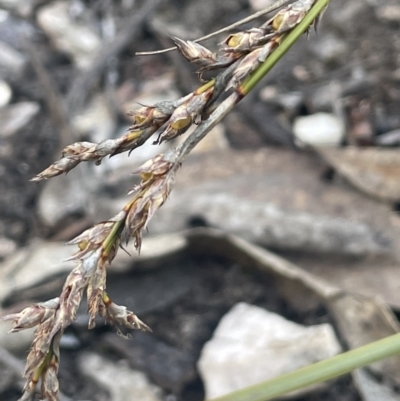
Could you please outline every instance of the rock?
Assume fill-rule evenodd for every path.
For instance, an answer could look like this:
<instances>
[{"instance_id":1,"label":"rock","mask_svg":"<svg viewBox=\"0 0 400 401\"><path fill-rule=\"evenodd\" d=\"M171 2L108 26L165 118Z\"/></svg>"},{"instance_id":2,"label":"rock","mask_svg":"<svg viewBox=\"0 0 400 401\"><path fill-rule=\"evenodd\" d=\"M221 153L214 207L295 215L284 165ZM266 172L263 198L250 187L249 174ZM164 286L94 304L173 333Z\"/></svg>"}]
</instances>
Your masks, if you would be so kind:
<instances>
[{"instance_id":1,"label":"rock","mask_svg":"<svg viewBox=\"0 0 400 401\"><path fill-rule=\"evenodd\" d=\"M385 201L400 202L400 152L396 149L384 149L375 147L367 148L346 147L342 149L324 148L317 149L317 151L331 167L358 189L374 197Z\"/></svg>"},{"instance_id":2,"label":"rock","mask_svg":"<svg viewBox=\"0 0 400 401\"><path fill-rule=\"evenodd\" d=\"M8 78L17 79L21 77L23 73L26 63L26 59L23 55L13 48L4 42L0 40L0 76L3 78Z\"/></svg>"},{"instance_id":3,"label":"rock","mask_svg":"<svg viewBox=\"0 0 400 401\"><path fill-rule=\"evenodd\" d=\"M369 372L368 369L358 369L352 372L354 383L357 388L359 393L362 397L363 401L376 401L380 400L385 401L400 401L400 396L394 389L392 385L386 382L386 380L380 380L374 375Z\"/></svg>"},{"instance_id":4,"label":"rock","mask_svg":"<svg viewBox=\"0 0 400 401\"><path fill-rule=\"evenodd\" d=\"M332 81L328 84L320 87L314 90L310 96L307 103L309 108L311 109L313 113L324 111L331 111L336 103L340 97L342 92L342 84L337 81Z\"/></svg>"},{"instance_id":5,"label":"rock","mask_svg":"<svg viewBox=\"0 0 400 401\"><path fill-rule=\"evenodd\" d=\"M40 2L37 0L0 0L0 7L3 8L7 9L16 13L22 17L28 17L32 14L33 8Z\"/></svg>"},{"instance_id":6,"label":"rock","mask_svg":"<svg viewBox=\"0 0 400 401\"><path fill-rule=\"evenodd\" d=\"M115 128L116 120L112 114L105 98L106 94L98 94L91 101L87 108L73 118L73 126L78 133L83 137L86 137L89 133L91 142L99 142L103 140L111 138Z\"/></svg>"},{"instance_id":7,"label":"rock","mask_svg":"<svg viewBox=\"0 0 400 401\"><path fill-rule=\"evenodd\" d=\"M4 237L0 237L0 259L8 256L13 253L16 249L17 248L17 244L13 241L10 239Z\"/></svg>"},{"instance_id":8,"label":"rock","mask_svg":"<svg viewBox=\"0 0 400 401\"><path fill-rule=\"evenodd\" d=\"M0 124L2 128L0 132L0 137L6 138L10 137L29 124L35 116L39 113L40 109L39 103L34 102L26 101L24 102L16 103L3 108L0 111Z\"/></svg>"},{"instance_id":9,"label":"rock","mask_svg":"<svg viewBox=\"0 0 400 401\"><path fill-rule=\"evenodd\" d=\"M107 335L104 339L105 346L115 353L120 354L123 358L128 360L132 368L138 369L146 373L153 382L166 390L179 394L185 386L196 378L195 360L190 354L186 353L175 347L169 345L156 339L152 333L146 333L136 332L129 341L121 337L114 334Z\"/></svg>"},{"instance_id":10,"label":"rock","mask_svg":"<svg viewBox=\"0 0 400 401\"><path fill-rule=\"evenodd\" d=\"M66 1L56 1L40 8L37 17L38 24L49 37L57 49L67 54L71 57L78 68L85 69L89 67L101 48L102 43L100 38L93 29L74 20L69 13L70 4Z\"/></svg>"},{"instance_id":11,"label":"rock","mask_svg":"<svg viewBox=\"0 0 400 401\"><path fill-rule=\"evenodd\" d=\"M304 100L303 92L297 91L290 92L284 93L279 93L276 87L272 86L267 86L260 91L260 98L262 101L281 106L283 108L291 114L292 114L300 107Z\"/></svg>"},{"instance_id":12,"label":"rock","mask_svg":"<svg viewBox=\"0 0 400 401\"><path fill-rule=\"evenodd\" d=\"M127 113L141 107L141 105L151 106L158 102L166 101L170 101L174 99L179 99L181 96L176 86L174 71L168 71L167 73L144 82L141 86L139 93L133 93L135 96L126 96L127 98L123 100L123 111ZM122 93L129 90L129 83L125 83L120 88L120 97L122 97Z\"/></svg>"},{"instance_id":13,"label":"rock","mask_svg":"<svg viewBox=\"0 0 400 401\"><path fill-rule=\"evenodd\" d=\"M68 174L46 182L44 187L39 196L38 205L38 213L43 223L50 227L54 227L59 222L66 217L74 213L82 213L88 203L88 198L87 191L89 187L96 185L97 181L93 179L95 176L90 179L85 181L85 185L82 184L81 179L82 172L79 168L72 171Z\"/></svg>"},{"instance_id":14,"label":"rock","mask_svg":"<svg viewBox=\"0 0 400 401\"><path fill-rule=\"evenodd\" d=\"M293 131L296 138L303 144L315 146L338 146L344 138L345 134L345 126L342 120L332 114L326 113L318 113L311 115L297 117L294 122Z\"/></svg>"},{"instance_id":15,"label":"rock","mask_svg":"<svg viewBox=\"0 0 400 401\"><path fill-rule=\"evenodd\" d=\"M383 21L388 22L400 22L400 5L396 4L390 4L386 5L381 5L377 7L376 12L377 17Z\"/></svg>"},{"instance_id":16,"label":"rock","mask_svg":"<svg viewBox=\"0 0 400 401\"><path fill-rule=\"evenodd\" d=\"M14 333L9 333L12 327L11 322L0 322L0 346L10 352L26 356L26 352L29 348L32 342L34 335L35 328L28 329L24 330ZM6 314L0 308L0 315Z\"/></svg>"},{"instance_id":17,"label":"rock","mask_svg":"<svg viewBox=\"0 0 400 401\"><path fill-rule=\"evenodd\" d=\"M272 5L275 1L276 0L249 0L250 5L253 10L258 11L259 11L268 7Z\"/></svg>"},{"instance_id":18,"label":"rock","mask_svg":"<svg viewBox=\"0 0 400 401\"><path fill-rule=\"evenodd\" d=\"M333 219L326 216L317 216L310 214L298 214L286 212L269 203L253 201L222 192L215 188L213 192L202 194L193 190L185 195L181 192L178 196L172 197L165 207L149 225L151 232L157 232L162 227L176 227L180 223L179 229L183 229L192 216L197 216L205 221L208 226L220 228L228 232L242 237L248 240L267 246L280 249L299 249L317 252L328 252L355 255L383 253L389 250L384 240L374 233L368 225L362 224L357 224L339 218Z\"/></svg>"},{"instance_id":19,"label":"rock","mask_svg":"<svg viewBox=\"0 0 400 401\"><path fill-rule=\"evenodd\" d=\"M306 327L289 321L278 315L258 307L240 302L230 310L221 320L211 340L204 345L198 364L198 368L205 385L206 399L212 399L292 371L333 356L341 352L341 348L335 336L332 326L327 324L316 326Z\"/></svg>"},{"instance_id":20,"label":"rock","mask_svg":"<svg viewBox=\"0 0 400 401\"><path fill-rule=\"evenodd\" d=\"M0 263L0 304L11 295L21 301L21 292L64 276L72 270L75 264L71 261L64 262L78 249L74 246L67 246L63 243L57 242L43 242L36 240L26 247L19 250ZM178 297L189 291L193 282L197 277L196 270L188 266L175 268L175 267L152 274L142 278L137 278L130 280L125 276L117 276L115 280L109 279L110 286L117 295L117 300L127 304L139 312L151 310L172 302ZM131 242L126 248L131 255L119 251L109 270L121 272L129 271L133 265L150 268L157 264L161 258L165 264L169 260L176 260L177 256L186 245L186 239L178 234L155 238L147 238L143 243L140 257L134 249ZM54 296L53 289L47 295L47 289L45 284L41 289L40 298ZM128 289L135 287L135 295ZM163 287L163 283L168 283L168 287ZM28 297L30 301L32 296L32 292Z\"/></svg>"},{"instance_id":21,"label":"rock","mask_svg":"<svg viewBox=\"0 0 400 401\"><path fill-rule=\"evenodd\" d=\"M59 243L42 243L38 241L32 243L30 247L24 248L12 255L0 264L0 287L1 291L0 300L0 305L6 297L12 293L37 285L52 277L64 274L70 271L74 266L74 262L62 262L70 256L73 250Z\"/></svg>"},{"instance_id":22,"label":"rock","mask_svg":"<svg viewBox=\"0 0 400 401\"><path fill-rule=\"evenodd\" d=\"M376 145L383 146L396 146L400 145L400 129L397 129L383 134L376 137L375 142Z\"/></svg>"},{"instance_id":23,"label":"rock","mask_svg":"<svg viewBox=\"0 0 400 401\"><path fill-rule=\"evenodd\" d=\"M10 101L12 96L12 90L10 86L4 81L0 81L0 108L2 108L7 105Z\"/></svg>"},{"instance_id":24,"label":"rock","mask_svg":"<svg viewBox=\"0 0 400 401\"><path fill-rule=\"evenodd\" d=\"M91 353L83 353L78 358L78 363L80 371L87 377L96 382L96 384L106 389L110 394L109 401L125 401L129 400L152 401L161 401L162 391L158 386L150 384L145 374L138 371L132 370L124 363L114 363L97 354Z\"/></svg>"},{"instance_id":25,"label":"rock","mask_svg":"<svg viewBox=\"0 0 400 401\"><path fill-rule=\"evenodd\" d=\"M318 39L312 48L317 57L322 61L326 63L337 61L347 54L348 50L347 44L336 36L332 34L323 35L319 40Z\"/></svg>"},{"instance_id":26,"label":"rock","mask_svg":"<svg viewBox=\"0 0 400 401\"><path fill-rule=\"evenodd\" d=\"M389 207L345 187L321 180L321 175L327 165L311 153L289 151L276 148L263 148L256 151L226 151L207 153L200 153L187 160L182 169L177 172L175 187L169 198L149 224L150 235L170 233L186 229L193 221L231 233L264 246L285 250L311 251L319 254L328 252L357 255L394 253L399 235L393 220L393 213ZM101 199L96 202L96 215L98 220L105 220L119 211L127 201L125 197L118 200Z\"/></svg>"}]
</instances>

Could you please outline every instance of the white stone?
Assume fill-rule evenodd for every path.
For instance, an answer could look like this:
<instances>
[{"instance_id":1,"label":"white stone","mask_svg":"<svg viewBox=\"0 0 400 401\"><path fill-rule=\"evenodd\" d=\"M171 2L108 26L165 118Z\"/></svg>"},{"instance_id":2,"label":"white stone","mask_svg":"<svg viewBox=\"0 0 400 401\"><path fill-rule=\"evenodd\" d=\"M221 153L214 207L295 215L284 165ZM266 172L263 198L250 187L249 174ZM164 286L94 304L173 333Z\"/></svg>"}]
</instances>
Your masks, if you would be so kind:
<instances>
[{"instance_id":1,"label":"white stone","mask_svg":"<svg viewBox=\"0 0 400 401\"><path fill-rule=\"evenodd\" d=\"M331 34L328 34L321 37L312 48L314 52L321 61L328 62L335 61L348 54L348 48L347 44L336 36Z\"/></svg>"},{"instance_id":2,"label":"white stone","mask_svg":"<svg viewBox=\"0 0 400 401\"><path fill-rule=\"evenodd\" d=\"M145 374L139 371L133 370L123 362L115 363L99 355L92 353L84 353L78 359L79 368L83 374L89 377L101 387L105 388L110 394L109 401L126 401L130 400L151 401L160 401L162 394L161 389L154 385L150 384Z\"/></svg>"},{"instance_id":3,"label":"white stone","mask_svg":"<svg viewBox=\"0 0 400 401\"><path fill-rule=\"evenodd\" d=\"M0 73L2 77L11 77L15 79L21 77L25 67L26 63L26 58L19 52L4 42L0 40Z\"/></svg>"},{"instance_id":4,"label":"white stone","mask_svg":"<svg viewBox=\"0 0 400 401\"><path fill-rule=\"evenodd\" d=\"M88 106L77 115L74 118L72 122L73 126L77 132L83 136L89 134L91 142L99 142L110 138L115 128L115 119L109 108L104 94L98 94L93 98Z\"/></svg>"},{"instance_id":5,"label":"white stone","mask_svg":"<svg viewBox=\"0 0 400 401\"><path fill-rule=\"evenodd\" d=\"M10 320L5 322L0 322L0 346L10 352L18 354L26 355L26 353L29 349L34 337L35 328L31 328L14 333L9 333L12 328L12 324ZM0 315L4 315L9 312L2 311L0 308Z\"/></svg>"},{"instance_id":6,"label":"white stone","mask_svg":"<svg viewBox=\"0 0 400 401\"><path fill-rule=\"evenodd\" d=\"M400 22L400 5L390 4L392 5L382 5L377 8L376 13L378 17L382 20L386 22Z\"/></svg>"},{"instance_id":7,"label":"white stone","mask_svg":"<svg viewBox=\"0 0 400 401\"><path fill-rule=\"evenodd\" d=\"M316 146L338 146L344 138L345 134L345 125L340 119L333 114L325 113L317 113L312 115L297 117L294 122L293 128L293 132L295 136L301 143Z\"/></svg>"},{"instance_id":8,"label":"white stone","mask_svg":"<svg viewBox=\"0 0 400 401\"><path fill-rule=\"evenodd\" d=\"M88 197L88 191L95 193L95 188L98 183L95 179L87 180L83 186L82 176L86 171L79 167L69 172L68 175L63 175L54 180L47 180L40 194L38 202L38 212L42 222L48 226L53 227L60 221L67 216L84 211L89 202ZM87 168L84 165L83 169Z\"/></svg>"},{"instance_id":9,"label":"white stone","mask_svg":"<svg viewBox=\"0 0 400 401\"><path fill-rule=\"evenodd\" d=\"M0 7L6 9L11 10L16 13L25 18L30 16L31 15L35 5L36 2L37 4L37 0L0 0Z\"/></svg>"},{"instance_id":10,"label":"white stone","mask_svg":"<svg viewBox=\"0 0 400 401\"><path fill-rule=\"evenodd\" d=\"M43 7L39 10L37 19L39 25L50 38L56 47L56 48L72 57L73 60L77 67L83 69L88 68L100 50L102 45L101 40L94 30L89 27L75 21L71 17L69 13L69 2L63 1L57 1L55 2L50 2L49 5Z\"/></svg>"},{"instance_id":11,"label":"white stone","mask_svg":"<svg viewBox=\"0 0 400 401\"><path fill-rule=\"evenodd\" d=\"M10 101L12 96L12 90L10 86L5 81L1 80L0 83L0 108L1 108L9 104Z\"/></svg>"},{"instance_id":12,"label":"white stone","mask_svg":"<svg viewBox=\"0 0 400 401\"><path fill-rule=\"evenodd\" d=\"M0 132L0 137L9 137L13 135L30 123L35 116L39 113L40 107L38 103L29 101L25 101L3 107L0 111L0 124L2 128Z\"/></svg>"},{"instance_id":13,"label":"white stone","mask_svg":"<svg viewBox=\"0 0 400 401\"><path fill-rule=\"evenodd\" d=\"M276 0L249 0L250 5L253 10L258 11L259 11L268 7L272 5L275 1Z\"/></svg>"},{"instance_id":14,"label":"white stone","mask_svg":"<svg viewBox=\"0 0 400 401\"><path fill-rule=\"evenodd\" d=\"M12 240L4 237L0 237L0 258L3 258L8 256L14 252L17 248L17 244Z\"/></svg>"},{"instance_id":15,"label":"white stone","mask_svg":"<svg viewBox=\"0 0 400 401\"><path fill-rule=\"evenodd\" d=\"M198 365L199 371L204 383L206 392L206 399L212 399L275 377L338 354L341 348L330 325L326 324L316 326L306 327L289 321L278 315L258 307L244 303L239 303L232 308L221 320L212 338L203 348Z\"/></svg>"}]
</instances>

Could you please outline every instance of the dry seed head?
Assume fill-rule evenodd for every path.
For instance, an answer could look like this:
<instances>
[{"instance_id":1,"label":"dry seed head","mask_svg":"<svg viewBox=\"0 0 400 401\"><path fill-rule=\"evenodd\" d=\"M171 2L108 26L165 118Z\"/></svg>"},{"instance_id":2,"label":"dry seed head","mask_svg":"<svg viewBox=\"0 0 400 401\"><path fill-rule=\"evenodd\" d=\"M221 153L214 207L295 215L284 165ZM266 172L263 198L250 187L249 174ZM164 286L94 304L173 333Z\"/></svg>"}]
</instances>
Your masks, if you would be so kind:
<instances>
[{"instance_id":1,"label":"dry seed head","mask_svg":"<svg viewBox=\"0 0 400 401\"><path fill-rule=\"evenodd\" d=\"M263 46L253 51L245 56L241 61L234 71L231 78L230 82L226 85L226 90L233 88L235 89L239 86L243 79L247 78L250 74L258 68L260 64L264 62L271 52L278 46L279 42L276 40L272 40Z\"/></svg>"},{"instance_id":2,"label":"dry seed head","mask_svg":"<svg viewBox=\"0 0 400 401\"><path fill-rule=\"evenodd\" d=\"M73 156L78 156L91 150L95 149L96 145L95 143L87 142L77 142L75 143L67 146L61 151L62 157L69 157L73 158Z\"/></svg>"},{"instance_id":3,"label":"dry seed head","mask_svg":"<svg viewBox=\"0 0 400 401\"><path fill-rule=\"evenodd\" d=\"M212 64L216 62L217 60L216 54L212 52L203 46L197 43L190 41L185 41L176 37L171 36L172 39L177 47L179 51L189 62L197 64L203 67Z\"/></svg>"},{"instance_id":4,"label":"dry seed head","mask_svg":"<svg viewBox=\"0 0 400 401\"><path fill-rule=\"evenodd\" d=\"M87 288L88 312L89 316L89 321L88 325L89 329L95 328L95 318L101 306L102 302L103 294L105 290L106 286L106 271L104 263L100 262L95 272L91 278L89 284Z\"/></svg>"},{"instance_id":5,"label":"dry seed head","mask_svg":"<svg viewBox=\"0 0 400 401\"><path fill-rule=\"evenodd\" d=\"M134 124L127 129L130 131L132 131L149 127L156 125L157 126L161 125L169 118L170 114L167 114L158 109L157 106L148 106L150 107L145 106L137 110L130 112L129 115L134 117Z\"/></svg>"},{"instance_id":6,"label":"dry seed head","mask_svg":"<svg viewBox=\"0 0 400 401\"><path fill-rule=\"evenodd\" d=\"M27 380L27 387L29 387L29 382L33 381L37 383L38 378L37 373L40 368L45 361L50 349L52 337L50 334L52 330L54 322L54 318L50 318L45 321L39 325L35 332L35 336L30 350L27 359L25 367L24 376Z\"/></svg>"},{"instance_id":7,"label":"dry seed head","mask_svg":"<svg viewBox=\"0 0 400 401\"><path fill-rule=\"evenodd\" d=\"M46 169L31 179L30 181L37 182L60 175L69 171L76 167L81 161L74 159L68 158L63 158L57 161L51 165Z\"/></svg>"},{"instance_id":8,"label":"dry seed head","mask_svg":"<svg viewBox=\"0 0 400 401\"><path fill-rule=\"evenodd\" d=\"M223 43L222 50L228 52L248 52L253 50L257 47L266 42L271 36L267 34L271 32L270 26L263 28L253 28L249 30L241 32L236 33L229 36Z\"/></svg>"},{"instance_id":9,"label":"dry seed head","mask_svg":"<svg viewBox=\"0 0 400 401\"><path fill-rule=\"evenodd\" d=\"M285 32L292 29L302 21L315 2L315 0L299 0L284 8L262 26L264 28L270 26L277 32Z\"/></svg>"},{"instance_id":10,"label":"dry seed head","mask_svg":"<svg viewBox=\"0 0 400 401\"><path fill-rule=\"evenodd\" d=\"M44 369L42 374L42 378L41 392L45 399L49 401L59 401L59 384L57 375L58 373L59 361L57 356L53 355L50 360L48 364Z\"/></svg>"},{"instance_id":11,"label":"dry seed head","mask_svg":"<svg viewBox=\"0 0 400 401\"><path fill-rule=\"evenodd\" d=\"M170 140L186 132L195 121L196 117L201 116L207 103L212 98L213 89L212 87L202 92L198 93L194 91L186 101L176 108L170 119L168 120L168 124L164 131L159 136L157 142L162 143L163 141Z\"/></svg>"},{"instance_id":12,"label":"dry seed head","mask_svg":"<svg viewBox=\"0 0 400 401\"><path fill-rule=\"evenodd\" d=\"M148 223L167 198L171 190L174 183L174 179L175 175L173 170L175 166L174 163L165 161L162 154L148 161L135 172L141 175L142 182L133 189L137 194L132 203L131 201L127 215L125 225L125 231L128 243L130 237L134 237L135 241L134 245L140 252L142 234L142 230L145 229Z\"/></svg>"},{"instance_id":13,"label":"dry seed head","mask_svg":"<svg viewBox=\"0 0 400 401\"><path fill-rule=\"evenodd\" d=\"M99 223L87 230L72 240L67 243L67 245L78 245L79 251L66 260L76 260L81 258L90 252L96 250L100 247L111 231L114 226L115 222L113 221Z\"/></svg>"},{"instance_id":14,"label":"dry seed head","mask_svg":"<svg viewBox=\"0 0 400 401\"><path fill-rule=\"evenodd\" d=\"M217 56L217 60L213 63L203 67L198 70L197 72L201 80L202 75L204 72L213 70L227 67L234 63L237 60L243 56L243 52L227 51L226 52Z\"/></svg>"},{"instance_id":15,"label":"dry seed head","mask_svg":"<svg viewBox=\"0 0 400 401\"><path fill-rule=\"evenodd\" d=\"M19 313L8 315L0 318L0 321L4 321L13 320L13 326L9 333L17 332L25 329L34 327L46 320L54 315L55 311L59 304L59 298L55 298L48 301L42 303L38 303L24 309Z\"/></svg>"},{"instance_id":16,"label":"dry seed head","mask_svg":"<svg viewBox=\"0 0 400 401\"><path fill-rule=\"evenodd\" d=\"M105 318L106 322L110 324L116 325L118 330L118 334L122 335L121 331L118 328L118 326L122 326L130 329L134 329L144 331L151 331L151 329L138 318L133 312L128 310L125 306L120 306L111 301L111 300L106 293L104 293L102 306L100 311L100 315Z\"/></svg>"}]
</instances>

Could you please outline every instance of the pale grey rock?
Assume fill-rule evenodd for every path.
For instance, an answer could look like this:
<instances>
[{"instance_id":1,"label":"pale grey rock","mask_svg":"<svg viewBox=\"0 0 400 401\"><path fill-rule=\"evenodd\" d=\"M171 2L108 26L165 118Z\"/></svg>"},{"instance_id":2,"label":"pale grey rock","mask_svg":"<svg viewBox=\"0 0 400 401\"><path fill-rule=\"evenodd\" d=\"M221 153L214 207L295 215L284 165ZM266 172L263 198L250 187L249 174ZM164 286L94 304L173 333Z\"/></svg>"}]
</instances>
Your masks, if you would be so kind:
<instances>
[{"instance_id":1,"label":"pale grey rock","mask_svg":"<svg viewBox=\"0 0 400 401\"><path fill-rule=\"evenodd\" d=\"M0 81L0 108L2 108L7 105L8 105L11 99L12 95L12 90L10 86L8 85L6 81Z\"/></svg>"},{"instance_id":2,"label":"pale grey rock","mask_svg":"<svg viewBox=\"0 0 400 401\"><path fill-rule=\"evenodd\" d=\"M101 356L93 353L84 353L78 359L78 366L83 375L91 379L110 393L109 401L125 401L129 400L152 401L160 401L162 398L162 390L158 387L150 383L146 375L138 371L130 369L126 362L116 363L112 362Z\"/></svg>"},{"instance_id":3,"label":"pale grey rock","mask_svg":"<svg viewBox=\"0 0 400 401\"><path fill-rule=\"evenodd\" d=\"M0 7L14 12L18 14L23 17L29 17L32 13L34 6L40 2L37 0L0 0Z\"/></svg>"},{"instance_id":4,"label":"pale grey rock","mask_svg":"<svg viewBox=\"0 0 400 401\"><path fill-rule=\"evenodd\" d=\"M87 136L89 134L92 142L99 142L111 138L116 126L116 120L107 103L105 94L98 94L93 98L88 106L73 118L72 124L76 131L83 137Z\"/></svg>"},{"instance_id":5,"label":"pale grey rock","mask_svg":"<svg viewBox=\"0 0 400 401\"><path fill-rule=\"evenodd\" d=\"M333 114L325 113L320 112L312 115L297 117L294 122L293 131L296 138L301 144L316 146L338 146L344 138L345 134L345 126L343 121Z\"/></svg>"},{"instance_id":6,"label":"pale grey rock","mask_svg":"<svg viewBox=\"0 0 400 401\"><path fill-rule=\"evenodd\" d=\"M335 106L338 102L342 93L342 84L336 81L332 81L328 84L320 87L313 91L313 93L309 96L308 103L310 107L313 112L324 111L329 111L333 110Z\"/></svg>"},{"instance_id":7,"label":"pale grey rock","mask_svg":"<svg viewBox=\"0 0 400 401\"><path fill-rule=\"evenodd\" d=\"M11 322L0 322L0 346L10 352L16 354L20 354L26 357L26 352L28 351L34 337L35 328L28 329L24 330L14 333L9 333L12 327ZM0 314L3 315L4 313L0 308Z\"/></svg>"},{"instance_id":8,"label":"pale grey rock","mask_svg":"<svg viewBox=\"0 0 400 401\"><path fill-rule=\"evenodd\" d=\"M143 107L140 105L150 106L163 101L171 101L171 99L179 99L181 96L176 86L174 71L171 70L162 75L146 81L141 85L139 93L136 92L134 97L128 99L123 102L123 110L127 113Z\"/></svg>"},{"instance_id":9,"label":"pale grey rock","mask_svg":"<svg viewBox=\"0 0 400 401\"><path fill-rule=\"evenodd\" d=\"M6 138L12 136L16 133L21 129L28 125L32 120L39 112L40 108L39 104L35 102L25 101L26 102L21 102L4 107L0 111L0 125L2 128L0 132L0 137Z\"/></svg>"},{"instance_id":10,"label":"pale grey rock","mask_svg":"<svg viewBox=\"0 0 400 401\"><path fill-rule=\"evenodd\" d=\"M43 243L39 241L35 241L29 246L15 253L3 261L0 265L0 303L12 293L28 288L32 287L52 277L71 271L75 265L74 262L62 262L66 259L71 256L74 251L74 247L68 247L58 243Z\"/></svg>"},{"instance_id":11,"label":"pale grey rock","mask_svg":"<svg viewBox=\"0 0 400 401\"><path fill-rule=\"evenodd\" d=\"M94 186L96 183L93 177L85 181L85 185L81 181L81 170L78 168L68 173L68 175L64 175L52 180L47 181L43 189L40 194L38 202L38 211L41 221L51 228L68 215L84 211L87 204L91 202L88 201L88 188Z\"/></svg>"},{"instance_id":12,"label":"pale grey rock","mask_svg":"<svg viewBox=\"0 0 400 401\"><path fill-rule=\"evenodd\" d=\"M220 228L225 231L265 246L288 250L293 249L304 250L316 252L330 252L344 254L357 255L383 253L387 251L385 245L380 243L374 231L368 225L325 216L317 216L306 213L291 213L280 209L270 203L260 202L234 196L228 193L224 193L215 188L213 192L203 193L194 190L177 193L172 192L168 201L149 224L149 229L152 234L164 232L168 230L182 230L193 215L203 219L208 226Z\"/></svg>"},{"instance_id":13,"label":"pale grey rock","mask_svg":"<svg viewBox=\"0 0 400 401\"><path fill-rule=\"evenodd\" d=\"M85 69L89 67L101 49L102 43L98 34L90 27L73 20L69 12L70 3L66 1L54 1L39 9L37 20L38 24L49 37L57 49L67 54L71 57L78 68Z\"/></svg>"},{"instance_id":14,"label":"pale grey rock","mask_svg":"<svg viewBox=\"0 0 400 401\"><path fill-rule=\"evenodd\" d=\"M4 42L0 40L0 78L10 78L17 79L21 77L23 73L26 63L26 58L19 52Z\"/></svg>"},{"instance_id":15,"label":"pale grey rock","mask_svg":"<svg viewBox=\"0 0 400 401\"><path fill-rule=\"evenodd\" d=\"M4 258L8 256L13 253L16 249L17 248L17 244L12 240L4 237L0 237L0 258Z\"/></svg>"},{"instance_id":16,"label":"pale grey rock","mask_svg":"<svg viewBox=\"0 0 400 401\"><path fill-rule=\"evenodd\" d=\"M278 315L258 307L240 302L230 310L221 320L211 340L203 347L198 365L199 371L205 385L206 399L212 399L289 372L335 355L341 352L341 347L336 338L332 326L327 324L306 327L289 321Z\"/></svg>"},{"instance_id":17,"label":"pale grey rock","mask_svg":"<svg viewBox=\"0 0 400 401\"><path fill-rule=\"evenodd\" d=\"M317 57L324 62L328 62L337 61L347 54L348 47L344 41L332 34L328 34L322 36L315 44L312 48Z\"/></svg>"},{"instance_id":18,"label":"pale grey rock","mask_svg":"<svg viewBox=\"0 0 400 401\"><path fill-rule=\"evenodd\" d=\"M388 22L400 22L400 5L398 4L389 4L385 5L381 5L376 9L376 13L377 17L383 21Z\"/></svg>"},{"instance_id":19,"label":"pale grey rock","mask_svg":"<svg viewBox=\"0 0 400 401\"><path fill-rule=\"evenodd\" d=\"M259 11L268 7L272 5L275 1L276 0L249 0L249 3L252 9L256 11Z\"/></svg>"},{"instance_id":20,"label":"pale grey rock","mask_svg":"<svg viewBox=\"0 0 400 401\"><path fill-rule=\"evenodd\" d=\"M389 383L385 383L385 381L377 379L376 377L370 374L367 370L363 369L358 369L352 372L352 377L353 375L355 385L357 388L364 401L400 401L400 396L392 387Z\"/></svg>"},{"instance_id":21,"label":"pale grey rock","mask_svg":"<svg viewBox=\"0 0 400 401\"><path fill-rule=\"evenodd\" d=\"M399 146L400 144L400 129L396 129L396 130L391 131L381 135L377 136L375 140L375 144L382 146Z\"/></svg>"},{"instance_id":22,"label":"pale grey rock","mask_svg":"<svg viewBox=\"0 0 400 401\"><path fill-rule=\"evenodd\" d=\"M75 265L73 261L64 262L70 257L79 249L75 246L67 246L63 243L59 242L43 242L35 239L30 245L15 252L0 263L0 304L12 294L20 292L68 273L72 270ZM148 266L156 265L159 260L172 257L186 247L186 239L180 235L168 235L155 238L146 238L143 242L140 257L134 248L132 240L126 248L129 253L123 252L118 253L112 265L109 269L121 272L129 270L134 263L144 263ZM184 278L179 281L184 281L184 285L188 286L188 281ZM171 287L175 284L180 285L181 282L173 283L171 277Z\"/></svg>"}]
</instances>

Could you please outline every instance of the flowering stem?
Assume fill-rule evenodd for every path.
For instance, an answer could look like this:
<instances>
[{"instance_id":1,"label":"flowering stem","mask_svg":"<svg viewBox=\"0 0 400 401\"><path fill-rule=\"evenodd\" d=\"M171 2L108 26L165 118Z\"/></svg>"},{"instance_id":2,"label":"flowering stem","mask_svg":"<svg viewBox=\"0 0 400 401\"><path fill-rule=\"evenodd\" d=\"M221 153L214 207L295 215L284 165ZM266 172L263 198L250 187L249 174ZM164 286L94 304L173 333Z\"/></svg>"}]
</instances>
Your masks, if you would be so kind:
<instances>
[{"instance_id":1,"label":"flowering stem","mask_svg":"<svg viewBox=\"0 0 400 401\"><path fill-rule=\"evenodd\" d=\"M286 53L305 31L309 28L312 23L327 6L331 0L317 0L316 4L311 9L297 27L296 27L283 39L281 44L278 47L254 73L248 77L238 89L242 96L246 96L258 83L275 65Z\"/></svg>"}]
</instances>

